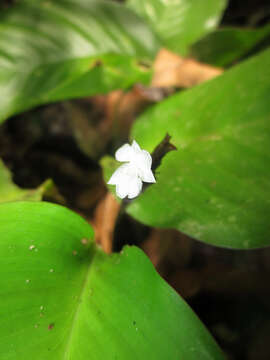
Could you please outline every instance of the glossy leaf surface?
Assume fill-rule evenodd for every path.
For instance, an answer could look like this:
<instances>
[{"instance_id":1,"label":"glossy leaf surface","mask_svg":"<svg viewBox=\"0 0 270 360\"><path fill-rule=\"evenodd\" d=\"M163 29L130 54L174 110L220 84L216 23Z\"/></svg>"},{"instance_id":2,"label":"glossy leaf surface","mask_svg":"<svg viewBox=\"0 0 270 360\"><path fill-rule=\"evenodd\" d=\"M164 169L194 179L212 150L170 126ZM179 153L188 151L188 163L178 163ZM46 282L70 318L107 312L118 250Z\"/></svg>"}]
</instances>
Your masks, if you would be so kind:
<instances>
[{"instance_id":1,"label":"glossy leaf surface","mask_svg":"<svg viewBox=\"0 0 270 360\"><path fill-rule=\"evenodd\" d=\"M116 88L131 86L135 81L145 81L146 69L140 65L136 59L147 61L153 57L158 48L158 42L149 27L133 12L122 5L112 2L100 0L89 0L25 1L0 14L0 121L15 113L28 109L36 105L64 99L103 93Z\"/></svg>"},{"instance_id":2,"label":"glossy leaf surface","mask_svg":"<svg viewBox=\"0 0 270 360\"><path fill-rule=\"evenodd\" d=\"M269 219L270 215L270 158L269 154L270 144L270 49L228 71L218 78L178 94L155 106L143 114L135 124L132 135L141 146L151 152L163 138L167 132L172 136L172 142L179 149L170 153L165 157L157 171L157 183L151 186L136 200L128 207L128 212L137 219L149 225L178 229L197 239L219 246L238 248L253 248L270 245Z\"/></svg>"},{"instance_id":3,"label":"glossy leaf surface","mask_svg":"<svg viewBox=\"0 0 270 360\"><path fill-rule=\"evenodd\" d=\"M125 248L122 253L109 256L97 249L93 242L93 230L81 217L62 207L44 202L18 202L0 205L0 252L1 256L0 299L1 316L0 341L0 351L1 359L10 360L24 360L28 358L43 360L131 359L193 359L224 359L214 341L186 303L180 298L156 272L147 257L137 247Z\"/></svg>"},{"instance_id":4,"label":"glossy leaf surface","mask_svg":"<svg viewBox=\"0 0 270 360\"><path fill-rule=\"evenodd\" d=\"M127 4L139 14L147 20L148 22L157 33L162 41L164 46L183 55L185 55L190 45L215 28L218 24L221 16L226 5L226 0L208 0L206 5L205 1L195 0L171 0L167 1L161 0L150 0L146 1L142 0L128 0Z\"/></svg>"}]
</instances>

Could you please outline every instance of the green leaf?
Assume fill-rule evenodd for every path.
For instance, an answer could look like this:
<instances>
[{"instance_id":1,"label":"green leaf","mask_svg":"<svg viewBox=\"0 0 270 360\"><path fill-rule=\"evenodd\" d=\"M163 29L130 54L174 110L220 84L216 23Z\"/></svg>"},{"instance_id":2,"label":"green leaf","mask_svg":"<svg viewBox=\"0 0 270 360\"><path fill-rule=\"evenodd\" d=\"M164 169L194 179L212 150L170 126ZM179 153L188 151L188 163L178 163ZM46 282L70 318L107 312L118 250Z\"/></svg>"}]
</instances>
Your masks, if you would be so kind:
<instances>
[{"instance_id":1,"label":"green leaf","mask_svg":"<svg viewBox=\"0 0 270 360\"><path fill-rule=\"evenodd\" d=\"M200 61L217 66L226 67L244 56L256 46L269 36L270 32L270 24L264 27L256 29L248 29L226 28L217 30L209 34L192 46L190 56L196 58Z\"/></svg>"},{"instance_id":2,"label":"green leaf","mask_svg":"<svg viewBox=\"0 0 270 360\"><path fill-rule=\"evenodd\" d=\"M127 4L139 14L146 19L159 36L162 41L164 46L183 55L187 53L189 46L206 34L213 30L218 25L220 18L227 3L227 0L208 0L207 2L198 0L172 0L168 1L160 0L127 0Z\"/></svg>"},{"instance_id":3,"label":"green leaf","mask_svg":"<svg viewBox=\"0 0 270 360\"><path fill-rule=\"evenodd\" d=\"M157 183L149 187L146 192L130 205L127 211L137 219L149 225L168 228L172 227L180 230L199 240L219 246L235 248L254 248L270 245L270 229L269 225L270 209L270 158L269 154L270 144L270 49L226 72L222 76L176 95L153 107L141 116L133 128L132 135L141 146L151 152L167 132L172 136L172 142L179 150L168 153L157 171Z\"/></svg>"},{"instance_id":4,"label":"green leaf","mask_svg":"<svg viewBox=\"0 0 270 360\"><path fill-rule=\"evenodd\" d=\"M158 42L150 29L135 13L121 5L113 2L98 0L63 0L55 1L46 0L37 2L31 1L24 1L1 14L0 37L0 122L12 114L20 112L36 105L54 101L106 92L116 88L129 86L138 81L146 81L146 67L140 65L139 60L148 61L154 56L158 48Z\"/></svg>"},{"instance_id":5,"label":"green leaf","mask_svg":"<svg viewBox=\"0 0 270 360\"><path fill-rule=\"evenodd\" d=\"M93 242L93 230L81 217L62 207L44 202L18 202L0 205L0 252L1 256L0 299L1 318L0 337L0 348L1 358L7 360L24 360L29 358L41 360L53 360L68 359L72 360L137 359L180 359L195 360L224 359L216 344L204 327L188 306L155 271L151 263L141 250L134 247L124 249L122 253L109 256L97 249Z\"/></svg>"},{"instance_id":6,"label":"green leaf","mask_svg":"<svg viewBox=\"0 0 270 360\"><path fill-rule=\"evenodd\" d=\"M8 170L0 159L0 203L5 202L23 200L28 200L37 201L41 200L44 194L48 190L53 186L53 182L50 180L46 181L36 189L29 189L25 190L17 186L12 182L11 175Z\"/></svg>"}]
</instances>

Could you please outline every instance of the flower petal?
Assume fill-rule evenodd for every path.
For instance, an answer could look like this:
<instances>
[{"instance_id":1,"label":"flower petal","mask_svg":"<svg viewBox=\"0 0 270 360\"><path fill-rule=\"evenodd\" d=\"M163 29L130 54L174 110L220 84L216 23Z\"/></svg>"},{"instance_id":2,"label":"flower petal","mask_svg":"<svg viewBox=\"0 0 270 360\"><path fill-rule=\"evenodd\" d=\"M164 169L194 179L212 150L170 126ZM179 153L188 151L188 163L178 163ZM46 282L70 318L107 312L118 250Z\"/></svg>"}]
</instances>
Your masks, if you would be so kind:
<instances>
[{"instance_id":1,"label":"flower petal","mask_svg":"<svg viewBox=\"0 0 270 360\"><path fill-rule=\"evenodd\" d=\"M145 150L142 150L142 155L140 156L142 156L144 160L144 164L150 168L151 170L152 162L152 158L149 152Z\"/></svg>"},{"instance_id":2,"label":"flower petal","mask_svg":"<svg viewBox=\"0 0 270 360\"><path fill-rule=\"evenodd\" d=\"M131 145L134 150L137 151L141 151L141 149L137 142L134 140L133 139L132 145Z\"/></svg>"},{"instance_id":3,"label":"flower petal","mask_svg":"<svg viewBox=\"0 0 270 360\"><path fill-rule=\"evenodd\" d=\"M146 168L141 168L140 171L140 176L142 180L143 181L149 183L156 183L156 181L152 171L150 170L152 169Z\"/></svg>"},{"instance_id":4,"label":"flower petal","mask_svg":"<svg viewBox=\"0 0 270 360\"><path fill-rule=\"evenodd\" d=\"M134 140L131 145L125 144L117 150L115 154L116 160L120 161L127 162L119 167L113 174L107 183L111 185L116 185L116 190L117 196L122 199L128 196L129 200L130 199L137 197L140 193L142 189L142 181L150 183L155 183L156 181L152 171L151 170L152 162L152 158L149 152L141 149L137 142Z\"/></svg>"},{"instance_id":5,"label":"flower petal","mask_svg":"<svg viewBox=\"0 0 270 360\"><path fill-rule=\"evenodd\" d=\"M122 182L123 181L123 177L125 177L128 170L129 164L123 164L117 169L116 170L112 175L107 184L112 185L116 185Z\"/></svg>"},{"instance_id":6,"label":"flower petal","mask_svg":"<svg viewBox=\"0 0 270 360\"><path fill-rule=\"evenodd\" d=\"M122 199L126 197L128 195L129 191L129 183L124 181L125 182L122 182L116 185L116 193L118 197Z\"/></svg>"},{"instance_id":7,"label":"flower petal","mask_svg":"<svg viewBox=\"0 0 270 360\"><path fill-rule=\"evenodd\" d=\"M131 161L132 157L133 159L134 150L129 144L125 144L122 146L116 151L115 156L116 160L122 162Z\"/></svg>"},{"instance_id":8,"label":"flower petal","mask_svg":"<svg viewBox=\"0 0 270 360\"><path fill-rule=\"evenodd\" d=\"M152 161L151 155L146 151L144 150L142 150L139 152L134 153L134 155L131 162L133 165L139 169L151 169Z\"/></svg>"},{"instance_id":9,"label":"flower petal","mask_svg":"<svg viewBox=\"0 0 270 360\"><path fill-rule=\"evenodd\" d=\"M131 199L136 197L140 194L142 187L142 182L140 178L138 177L133 177L129 183L129 187L128 198Z\"/></svg>"}]
</instances>

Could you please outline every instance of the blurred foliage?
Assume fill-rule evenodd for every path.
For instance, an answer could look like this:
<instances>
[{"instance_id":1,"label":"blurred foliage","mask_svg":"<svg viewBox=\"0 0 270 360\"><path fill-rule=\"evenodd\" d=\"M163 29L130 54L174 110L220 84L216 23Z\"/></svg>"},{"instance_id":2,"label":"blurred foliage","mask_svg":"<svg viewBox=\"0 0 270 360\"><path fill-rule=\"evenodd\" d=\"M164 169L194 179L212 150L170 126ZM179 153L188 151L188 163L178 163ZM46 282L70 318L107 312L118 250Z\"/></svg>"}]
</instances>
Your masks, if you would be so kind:
<instances>
[{"instance_id":1,"label":"blurred foliage","mask_svg":"<svg viewBox=\"0 0 270 360\"><path fill-rule=\"evenodd\" d=\"M95 0L87 1L82 0L78 1L62 0L56 2L44 0L36 2L28 1L23 1L0 15L1 28L0 43L0 90L2 95L0 99L0 121L4 120L9 116L37 105L64 99L104 93L116 88L125 88L138 81L146 81L148 68L139 64L138 59L146 61L152 58L158 49L158 43L154 35L147 25L135 14L125 7L112 2Z\"/></svg>"},{"instance_id":2,"label":"blurred foliage","mask_svg":"<svg viewBox=\"0 0 270 360\"><path fill-rule=\"evenodd\" d=\"M217 26L227 2L226 0L208 0L206 7L204 2L195 0L170 1L156 0L150 0L146 1L142 0L127 0L128 6L136 11L140 15L145 18L158 35L162 42L163 46L172 50L178 52L182 55L186 55L189 46L204 35L210 32Z\"/></svg>"},{"instance_id":3,"label":"blurred foliage","mask_svg":"<svg viewBox=\"0 0 270 360\"><path fill-rule=\"evenodd\" d=\"M266 26L256 29L225 28L219 29L211 33L192 46L190 56L197 58L200 61L217 66L226 67L234 63L243 57L248 54L266 40L270 43L270 25L266 25Z\"/></svg>"},{"instance_id":4,"label":"blurred foliage","mask_svg":"<svg viewBox=\"0 0 270 360\"><path fill-rule=\"evenodd\" d=\"M22 200L34 201L38 201L42 200L43 196L50 191L50 189L54 186L51 180L48 180L36 189L22 189L15 185L12 181L11 175L8 170L0 159L0 203L5 202L15 201Z\"/></svg>"}]
</instances>

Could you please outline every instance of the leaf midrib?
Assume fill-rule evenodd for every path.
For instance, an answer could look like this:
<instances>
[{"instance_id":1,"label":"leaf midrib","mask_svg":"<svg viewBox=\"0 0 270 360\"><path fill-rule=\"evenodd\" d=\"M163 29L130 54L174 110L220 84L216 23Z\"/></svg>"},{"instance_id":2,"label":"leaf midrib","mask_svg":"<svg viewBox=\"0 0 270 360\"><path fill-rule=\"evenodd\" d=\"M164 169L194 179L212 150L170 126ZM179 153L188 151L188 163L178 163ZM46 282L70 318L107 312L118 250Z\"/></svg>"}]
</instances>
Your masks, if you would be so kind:
<instances>
[{"instance_id":1,"label":"leaf midrib","mask_svg":"<svg viewBox=\"0 0 270 360\"><path fill-rule=\"evenodd\" d=\"M82 282L81 291L80 289L79 295L77 299L77 304L76 308L74 312L73 318L71 322L71 325L69 333L66 344L66 349L63 355L63 360L69 360L70 358L69 356L73 338L73 335L76 327L78 316L79 318L80 309L82 302L81 300L87 284L90 274L94 258L98 250L97 249L94 243L89 249L89 257L88 268L86 272L84 280Z\"/></svg>"}]
</instances>

